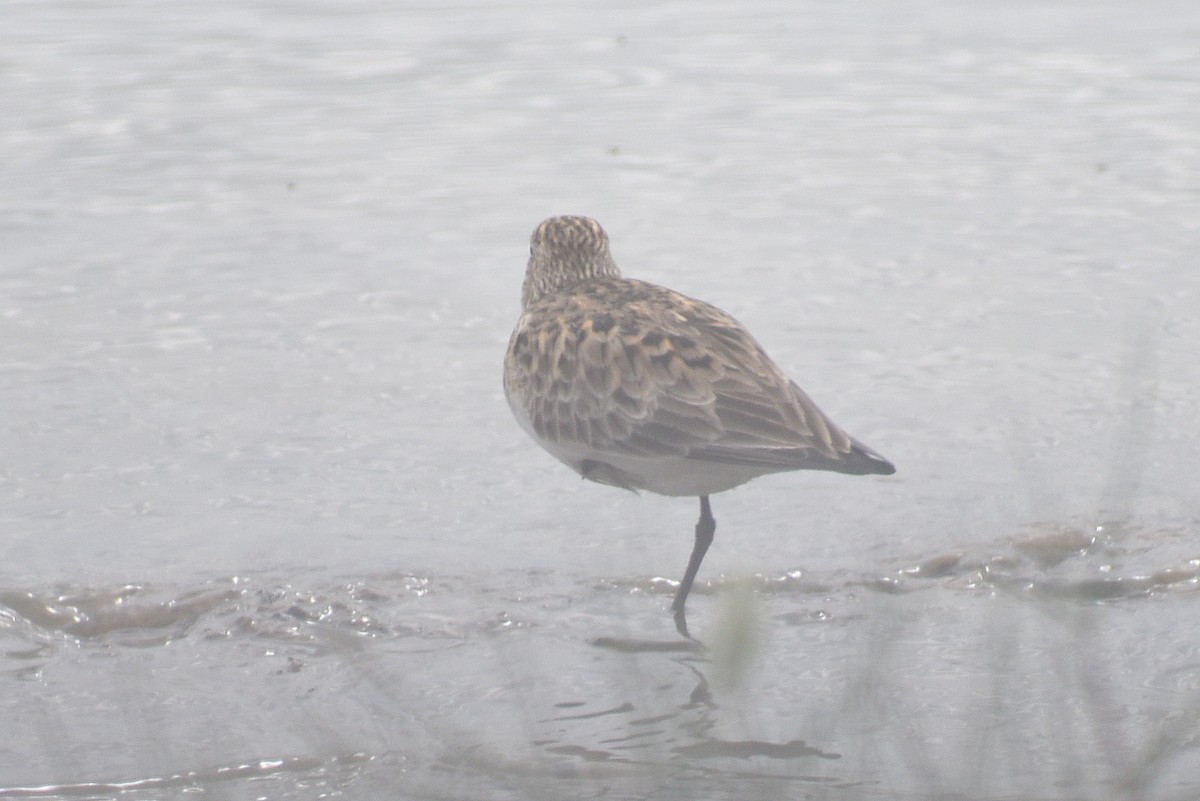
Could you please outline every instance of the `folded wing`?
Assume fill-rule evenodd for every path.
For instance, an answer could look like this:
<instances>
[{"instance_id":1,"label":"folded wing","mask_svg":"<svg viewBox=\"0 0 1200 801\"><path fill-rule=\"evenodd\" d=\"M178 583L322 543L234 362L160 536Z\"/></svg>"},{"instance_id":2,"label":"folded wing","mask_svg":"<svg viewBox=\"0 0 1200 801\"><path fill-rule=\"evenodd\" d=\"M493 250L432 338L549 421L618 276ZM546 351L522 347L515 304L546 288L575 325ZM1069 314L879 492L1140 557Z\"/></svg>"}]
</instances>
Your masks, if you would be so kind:
<instances>
[{"instance_id":1,"label":"folded wing","mask_svg":"<svg viewBox=\"0 0 1200 801\"><path fill-rule=\"evenodd\" d=\"M548 299L554 306L523 317L509 345L506 391L515 410L541 439L578 445L602 458L605 453L645 458L680 458L742 465L766 472L800 469L817 469L856 473L889 473L892 466L833 424L801 389L785 376L752 337L733 317L713 306L643 281L618 280L590 287L587 294Z\"/></svg>"}]
</instances>

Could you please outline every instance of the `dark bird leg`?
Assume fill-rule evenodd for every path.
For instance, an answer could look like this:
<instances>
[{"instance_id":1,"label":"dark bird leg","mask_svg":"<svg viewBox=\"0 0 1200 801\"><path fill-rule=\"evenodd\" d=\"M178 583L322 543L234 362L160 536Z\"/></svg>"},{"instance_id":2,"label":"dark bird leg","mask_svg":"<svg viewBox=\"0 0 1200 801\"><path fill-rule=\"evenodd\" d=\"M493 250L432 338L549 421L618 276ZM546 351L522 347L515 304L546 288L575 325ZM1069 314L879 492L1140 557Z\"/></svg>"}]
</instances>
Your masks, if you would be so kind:
<instances>
[{"instance_id":1,"label":"dark bird leg","mask_svg":"<svg viewBox=\"0 0 1200 801\"><path fill-rule=\"evenodd\" d=\"M695 542L684 575L671 607L677 630L682 636L691 639L686 622L685 603L701 563L713 539L715 531L715 520L712 515L708 496L703 494L700 498L700 517L695 528Z\"/></svg>"}]
</instances>

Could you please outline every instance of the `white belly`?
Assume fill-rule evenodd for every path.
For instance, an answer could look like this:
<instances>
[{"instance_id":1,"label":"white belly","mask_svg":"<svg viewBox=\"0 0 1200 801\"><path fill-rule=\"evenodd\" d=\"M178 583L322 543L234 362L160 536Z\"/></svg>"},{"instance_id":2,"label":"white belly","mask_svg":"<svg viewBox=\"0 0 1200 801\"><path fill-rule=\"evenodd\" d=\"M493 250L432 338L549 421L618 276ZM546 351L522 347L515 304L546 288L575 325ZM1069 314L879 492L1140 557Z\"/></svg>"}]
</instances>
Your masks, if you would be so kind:
<instances>
[{"instance_id":1,"label":"white belly","mask_svg":"<svg viewBox=\"0 0 1200 801\"><path fill-rule=\"evenodd\" d=\"M715 494L738 486L768 472L758 468L676 457L652 459L600 453L573 447L569 444L550 444L539 441L543 448L584 477L599 483L635 490L643 490L667 496L697 496Z\"/></svg>"}]
</instances>

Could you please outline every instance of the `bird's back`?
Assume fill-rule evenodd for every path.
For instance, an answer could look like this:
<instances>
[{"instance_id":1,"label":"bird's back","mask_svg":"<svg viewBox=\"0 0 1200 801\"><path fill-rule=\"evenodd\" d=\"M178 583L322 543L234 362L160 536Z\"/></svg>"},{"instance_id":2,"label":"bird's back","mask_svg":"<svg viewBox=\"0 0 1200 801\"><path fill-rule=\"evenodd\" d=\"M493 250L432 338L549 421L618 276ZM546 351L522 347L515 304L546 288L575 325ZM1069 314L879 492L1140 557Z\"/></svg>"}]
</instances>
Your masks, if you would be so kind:
<instances>
[{"instance_id":1,"label":"bird's back","mask_svg":"<svg viewBox=\"0 0 1200 801\"><path fill-rule=\"evenodd\" d=\"M722 309L654 284L620 277L600 277L529 303L511 338L505 362L505 390L516 417L543 447L586 477L609 484L676 495L706 494L730 488L765 473L802 469L828 470L856 474L895 472L891 464L840 430L797 385L786 377L744 327Z\"/></svg>"}]
</instances>

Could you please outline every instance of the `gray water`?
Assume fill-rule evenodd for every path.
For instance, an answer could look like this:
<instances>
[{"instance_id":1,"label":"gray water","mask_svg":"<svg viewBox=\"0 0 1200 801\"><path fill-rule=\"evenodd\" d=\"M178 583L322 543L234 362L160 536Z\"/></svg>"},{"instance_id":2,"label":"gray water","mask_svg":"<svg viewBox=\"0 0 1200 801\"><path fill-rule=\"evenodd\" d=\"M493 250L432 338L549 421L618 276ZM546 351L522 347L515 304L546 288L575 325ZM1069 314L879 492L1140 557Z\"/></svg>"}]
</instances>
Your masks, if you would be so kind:
<instances>
[{"instance_id":1,"label":"gray water","mask_svg":"<svg viewBox=\"0 0 1200 801\"><path fill-rule=\"evenodd\" d=\"M374 2L64 3L7 2L0 19L0 798L444 799L829 798L1194 799L1200 792L1200 358L1200 14L1192 1L959 3L389 4ZM726 307L838 423L897 463L896 476L774 475L712 499L719 530L688 610L705 651L682 649L666 610L689 549L696 502L627 493L583 482L529 442L510 417L498 380L533 225L555 213L589 213L604 222L623 270Z\"/></svg>"}]
</instances>

